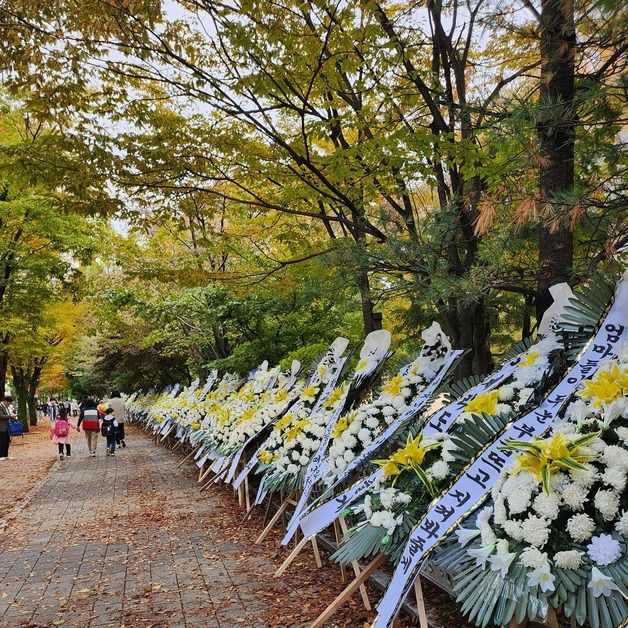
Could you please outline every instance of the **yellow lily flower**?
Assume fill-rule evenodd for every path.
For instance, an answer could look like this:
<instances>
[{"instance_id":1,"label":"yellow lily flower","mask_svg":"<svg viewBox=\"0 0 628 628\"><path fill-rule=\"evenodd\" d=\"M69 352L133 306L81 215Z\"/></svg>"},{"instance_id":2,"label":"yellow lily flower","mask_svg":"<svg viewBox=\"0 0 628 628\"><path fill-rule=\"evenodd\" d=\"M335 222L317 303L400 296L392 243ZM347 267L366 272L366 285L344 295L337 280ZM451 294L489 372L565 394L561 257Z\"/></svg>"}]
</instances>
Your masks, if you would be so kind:
<instances>
[{"instance_id":1,"label":"yellow lily flower","mask_svg":"<svg viewBox=\"0 0 628 628\"><path fill-rule=\"evenodd\" d=\"M620 369L618 362L613 362L610 366L599 371L590 379L583 383L583 388L578 392L578 396L585 399L592 399L592 407L600 407L604 404L609 404L617 399L626 395L628 390L628 369Z\"/></svg>"},{"instance_id":2,"label":"yellow lily flower","mask_svg":"<svg viewBox=\"0 0 628 628\"><path fill-rule=\"evenodd\" d=\"M273 461L273 455L269 452L265 450L263 450L259 452L259 458L262 463L267 464Z\"/></svg>"},{"instance_id":3,"label":"yellow lily flower","mask_svg":"<svg viewBox=\"0 0 628 628\"><path fill-rule=\"evenodd\" d=\"M397 375L388 382L383 386L383 392L384 392L394 397L398 396L401 392L403 385L404 381L402 375Z\"/></svg>"},{"instance_id":4,"label":"yellow lily flower","mask_svg":"<svg viewBox=\"0 0 628 628\"><path fill-rule=\"evenodd\" d=\"M525 367L534 365L539 357L539 353L536 351L531 351L519 364L519 366L523 366Z\"/></svg>"},{"instance_id":5,"label":"yellow lily flower","mask_svg":"<svg viewBox=\"0 0 628 628\"><path fill-rule=\"evenodd\" d=\"M492 391L477 395L466 404L464 410L466 412L477 414L486 414L491 415L495 414L499 398L498 390Z\"/></svg>"}]
</instances>

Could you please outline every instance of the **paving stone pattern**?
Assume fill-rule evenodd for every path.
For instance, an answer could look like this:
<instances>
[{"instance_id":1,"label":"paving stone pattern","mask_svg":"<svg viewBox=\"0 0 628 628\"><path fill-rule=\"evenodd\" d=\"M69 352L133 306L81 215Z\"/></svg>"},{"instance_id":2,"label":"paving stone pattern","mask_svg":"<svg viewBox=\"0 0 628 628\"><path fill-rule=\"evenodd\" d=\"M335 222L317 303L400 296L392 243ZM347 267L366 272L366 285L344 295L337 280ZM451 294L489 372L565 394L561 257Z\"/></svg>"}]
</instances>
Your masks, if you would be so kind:
<instances>
[{"instance_id":1,"label":"paving stone pattern","mask_svg":"<svg viewBox=\"0 0 628 628\"><path fill-rule=\"evenodd\" d=\"M214 489L211 495L199 492L193 463L177 469L178 458L164 447L156 445L137 428L131 430L128 447L109 459L104 453L104 439L100 438L97 458L87 456L83 433L75 436L72 460L56 461L45 481L35 489L28 504L11 521L0 538L0 626L142 627L195 626L211 627L246 626L304 626L325 607L317 593L326 578L331 600L341 589L334 566L312 571L312 576L274 580L270 577L285 555L277 552L277 535L265 547L252 544L261 522L238 525L243 515L227 488ZM277 601L284 602L285 614L277 615Z\"/></svg>"}]
</instances>

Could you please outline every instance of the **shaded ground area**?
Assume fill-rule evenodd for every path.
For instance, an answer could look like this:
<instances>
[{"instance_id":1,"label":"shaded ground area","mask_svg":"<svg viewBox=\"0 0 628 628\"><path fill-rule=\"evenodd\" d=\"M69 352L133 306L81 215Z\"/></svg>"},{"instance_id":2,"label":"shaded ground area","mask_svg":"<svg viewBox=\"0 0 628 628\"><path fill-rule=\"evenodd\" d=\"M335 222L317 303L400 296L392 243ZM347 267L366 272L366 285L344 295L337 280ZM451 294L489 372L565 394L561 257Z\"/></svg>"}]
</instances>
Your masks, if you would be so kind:
<instances>
[{"instance_id":1,"label":"shaded ground area","mask_svg":"<svg viewBox=\"0 0 628 628\"><path fill-rule=\"evenodd\" d=\"M82 433L74 438L73 459L55 462L46 480L35 489L29 502L10 520L0 547L0 626L124 626L129 627L206 626L307 626L343 588L338 567L329 565L317 571L310 553L304 552L280 580L271 577L287 554L279 549L280 529L261 546L252 545L261 528L261 513L242 525L242 512L228 489L214 489L211 494L200 493L192 465L177 468L178 457L163 447L155 446L145 435L132 428L127 447L111 459L104 456L104 441L100 439L98 458L87 457ZM363 611L358 596L333 619L334 626L363 626L372 616ZM54 446L46 440L45 451L34 445L33 456L42 455L42 465L54 457ZM26 464L17 447L12 450L17 459L4 465Z\"/></svg>"},{"instance_id":2,"label":"shaded ground area","mask_svg":"<svg viewBox=\"0 0 628 628\"><path fill-rule=\"evenodd\" d=\"M0 481L0 529L2 529L2 519L8 515L17 506L24 503L27 494L47 473L56 460L58 452L57 447L50 441L50 424L48 419L40 420L39 426L30 427L30 432L21 437L13 438L9 452L11 459L0 463L0 479L9 481Z\"/></svg>"}]
</instances>

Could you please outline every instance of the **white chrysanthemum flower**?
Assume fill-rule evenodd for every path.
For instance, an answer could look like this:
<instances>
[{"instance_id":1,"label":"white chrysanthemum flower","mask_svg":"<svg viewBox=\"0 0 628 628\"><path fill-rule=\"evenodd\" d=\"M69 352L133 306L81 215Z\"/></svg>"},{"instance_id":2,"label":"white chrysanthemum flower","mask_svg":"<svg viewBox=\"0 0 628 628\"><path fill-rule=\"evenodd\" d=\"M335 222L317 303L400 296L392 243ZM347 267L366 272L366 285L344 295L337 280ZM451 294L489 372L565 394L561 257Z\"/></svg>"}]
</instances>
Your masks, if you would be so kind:
<instances>
[{"instance_id":1,"label":"white chrysanthemum flower","mask_svg":"<svg viewBox=\"0 0 628 628\"><path fill-rule=\"evenodd\" d=\"M582 487L587 489L591 487L598 478L598 474L594 467L589 464L585 464L586 469L584 470L576 469L571 471L572 478L575 483Z\"/></svg>"},{"instance_id":2,"label":"white chrysanthemum flower","mask_svg":"<svg viewBox=\"0 0 628 628\"><path fill-rule=\"evenodd\" d=\"M602 457L607 466L612 467L616 466L624 469L628 468L628 451L622 447L617 445L606 446Z\"/></svg>"},{"instance_id":3,"label":"white chrysanthemum flower","mask_svg":"<svg viewBox=\"0 0 628 628\"><path fill-rule=\"evenodd\" d=\"M619 505L619 494L613 490L598 490L594 498L594 505L601 513L605 521L610 521L614 518L618 511Z\"/></svg>"},{"instance_id":4,"label":"white chrysanthemum flower","mask_svg":"<svg viewBox=\"0 0 628 628\"><path fill-rule=\"evenodd\" d=\"M621 556L621 548L620 543L609 534L603 534L591 538L591 542L587 547L587 553L593 562L600 566L604 566L616 562Z\"/></svg>"},{"instance_id":5,"label":"white chrysanthemum flower","mask_svg":"<svg viewBox=\"0 0 628 628\"><path fill-rule=\"evenodd\" d=\"M615 466L613 467L608 467L602 475L602 482L613 487L619 493L623 492L626 485L626 470Z\"/></svg>"},{"instance_id":6,"label":"white chrysanthemum flower","mask_svg":"<svg viewBox=\"0 0 628 628\"><path fill-rule=\"evenodd\" d=\"M357 444L357 440L353 435L347 434L347 432L346 431L343 435L344 444L346 445L347 449L354 449Z\"/></svg>"},{"instance_id":7,"label":"white chrysanthemum flower","mask_svg":"<svg viewBox=\"0 0 628 628\"><path fill-rule=\"evenodd\" d=\"M294 464L289 464L287 467L287 472L291 474L296 474L298 471L298 467Z\"/></svg>"},{"instance_id":8,"label":"white chrysanthemum flower","mask_svg":"<svg viewBox=\"0 0 628 628\"><path fill-rule=\"evenodd\" d=\"M574 541L578 542L582 542L590 539L592 534L595 529L595 524L592 518L587 513L582 513L571 516L567 523L567 530Z\"/></svg>"},{"instance_id":9,"label":"white chrysanthemum flower","mask_svg":"<svg viewBox=\"0 0 628 628\"><path fill-rule=\"evenodd\" d=\"M391 406L385 406L382 410L382 414L385 416L392 416L396 414L397 412L395 408Z\"/></svg>"},{"instance_id":10,"label":"white chrysanthemum flower","mask_svg":"<svg viewBox=\"0 0 628 628\"><path fill-rule=\"evenodd\" d=\"M368 428L363 428L358 432L357 436L360 441L365 445L373 440L372 439L371 432Z\"/></svg>"},{"instance_id":11,"label":"white chrysanthemum flower","mask_svg":"<svg viewBox=\"0 0 628 628\"><path fill-rule=\"evenodd\" d=\"M519 514L524 512L529 508L531 499L531 490L521 487L507 495L508 505L511 514Z\"/></svg>"},{"instance_id":12,"label":"white chrysanthemum flower","mask_svg":"<svg viewBox=\"0 0 628 628\"><path fill-rule=\"evenodd\" d=\"M578 569L581 563L583 552L576 550L569 550L555 553L553 559L554 565L559 568L568 569Z\"/></svg>"},{"instance_id":13,"label":"white chrysanthemum flower","mask_svg":"<svg viewBox=\"0 0 628 628\"><path fill-rule=\"evenodd\" d=\"M547 494L542 492L534 498L533 506L536 513L542 517L552 520L556 519L558 516L560 503L560 499L556 493Z\"/></svg>"},{"instance_id":14,"label":"white chrysanthemum flower","mask_svg":"<svg viewBox=\"0 0 628 628\"><path fill-rule=\"evenodd\" d=\"M380 501L385 509L391 510L394 504L397 491L393 488L388 488L382 490L379 494Z\"/></svg>"},{"instance_id":15,"label":"white chrysanthemum flower","mask_svg":"<svg viewBox=\"0 0 628 628\"><path fill-rule=\"evenodd\" d=\"M578 432L578 428L576 424L570 421L564 421L558 424L553 427L553 432L554 434L558 433L562 433L566 435L577 434Z\"/></svg>"},{"instance_id":16,"label":"white chrysanthemum flower","mask_svg":"<svg viewBox=\"0 0 628 628\"><path fill-rule=\"evenodd\" d=\"M507 520L507 510L504 501L504 497L500 495L497 498L494 503L494 520L496 524L501 525Z\"/></svg>"},{"instance_id":17,"label":"white chrysanthemum flower","mask_svg":"<svg viewBox=\"0 0 628 628\"><path fill-rule=\"evenodd\" d=\"M395 502L401 504L405 505L410 503L412 500L412 496L403 492L399 491L401 492L398 492L395 498Z\"/></svg>"},{"instance_id":18,"label":"white chrysanthemum flower","mask_svg":"<svg viewBox=\"0 0 628 628\"><path fill-rule=\"evenodd\" d=\"M536 547L527 547L520 553L520 561L524 566L532 569L536 569L547 563L547 554L539 551Z\"/></svg>"},{"instance_id":19,"label":"white chrysanthemum flower","mask_svg":"<svg viewBox=\"0 0 628 628\"><path fill-rule=\"evenodd\" d=\"M366 420L365 423L366 427L372 430L374 430L379 427L379 421L375 416L369 415Z\"/></svg>"},{"instance_id":20,"label":"white chrysanthemum flower","mask_svg":"<svg viewBox=\"0 0 628 628\"><path fill-rule=\"evenodd\" d=\"M523 540L523 531L522 527L520 523L514 520L506 520L502 525L505 533L515 541L519 541Z\"/></svg>"},{"instance_id":21,"label":"white chrysanthemum flower","mask_svg":"<svg viewBox=\"0 0 628 628\"><path fill-rule=\"evenodd\" d=\"M439 460L434 463L427 471L437 480L441 480L449 475L449 465L444 460Z\"/></svg>"},{"instance_id":22,"label":"white chrysanthemum flower","mask_svg":"<svg viewBox=\"0 0 628 628\"><path fill-rule=\"evenodd\" d=\"M508 401L514 398L514 390L512 386L508 385L502 385L498 390L498 397L500 401Z\"/></svg>"},{"instance_id":23,"label":"white chrysanthemum flower","mask_svg":"<svg viewBox=\"0 0 628 628\"><path fill-rule=\"evenodd\" d=\"M561 496L565 504L571 509L575 511L581 511L588 500L588 489L581 486L575 483L566 484L562 489Z\"/></svg>"},{"instance_id":24,"label":"white chrysanthemum flower","mask_svg":"<svg viewBox=\"0 0 628 628\"><path fill-rule=\"evenodd\" d=\"M616 433L619 439L624 443L628 443L628 427L617 427L616 429Z\"/></svg>"},{"instance_id":25,"label":"white chrysanthemum flower","mask_svg":"<svg viewBox=\"0 0 628 628\"><path fill-rule=\"evenodd\" d=\"M623 537L628 538L628 511L624 511L619 519L616 523L615 528Z\"/></svg>"},{"instance_id":26,"label":"white chrysanthemum flower","mask_svg":"<svg viewBox=\"0 0 628 628\"><path fill-rule=\"evenodd\" d=\"M348 463L352 462L355 458L355 455L353 451L349 450L347 450L344 454L344 460Z\"/></svg>"},{"instance_id":27,"label":"white chrysanthemum flower","mask_svg":"<svg viewBox=\"0 0 628 628\"><path fill-rule=\"evenodd\" d=\"M575 423L580 424L586 419L594 413L593 409L586 401L579 399L568 405L565 415L570 421Z\"/></svg>"},{"instance_id":28,"label":"white chrysanthemum flower","mask_svg":"<svg viewBox=\"0 0 628 628\"><path fill-rule=\"evenodd\" d=\"M544 518L531 515L522 522L523 537L526 541L537 548L541 548L548 542L550 531L549 522Z\"/></svg>"}]
</instances>

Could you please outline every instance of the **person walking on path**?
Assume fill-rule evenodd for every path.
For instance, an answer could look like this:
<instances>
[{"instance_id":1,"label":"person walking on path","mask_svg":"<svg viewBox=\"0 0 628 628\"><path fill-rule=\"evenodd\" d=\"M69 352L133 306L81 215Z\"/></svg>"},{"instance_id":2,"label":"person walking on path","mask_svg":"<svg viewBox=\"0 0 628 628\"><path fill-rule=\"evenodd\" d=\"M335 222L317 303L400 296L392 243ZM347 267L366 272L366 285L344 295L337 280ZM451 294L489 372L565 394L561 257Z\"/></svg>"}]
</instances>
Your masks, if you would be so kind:
<instances>
[{"instance_id":1,"label":"person walking on path","mask_svg":"<svg viewBox=\"0 0 628 628\"><path fill-rule=\"evenodd\" d=\"M112 390L110 398L107 401L108 407L113 408L118 425L116 432L116 444L120 447L126 447L125 438L125 430L126 408L124 401L122 400L120 392L116 390Z\"/></svg>"},{"instance_id":2,"label":"person walking on path","mask_svg":"<svg viewBox=\"0 0 628 628\"><path fill-rule=\"evenodd\" d=\"M2 402L0 402L0 461L4 461L9 459L9 448L10 444L9 423L10 420L16 418L16 415L12 405L13 399L10 395L5 395Z\"/></svg>"},{"instance_id":3,"label":"person walking on path","mask_svg":"<svg viewBox=\"0 0 628 628\"><path fill-rule=\"evenodd\" d=\"M116 439L116 432L118 425L113 408L106 408L105 415L102 421L102 429L101 427L102 435L107 439L107 455L113 456L115 455Z\"/></svg>"},{"instance_id":4,"label":"person walking on path","mask_svg":"<svg viewBox=\"0 0 628 628\"><path fill-rule=\"evenodd\" d=\"M92 457L96 456L96 451L98 435L100 428L100 424L97 407L97 403L93 398L88 397L81 403L77 428L79 432L82 424L85 433L88 449Z\"/></svg>"},{"instance_id":5,"label":"person walking on path","mask_svg":"<svg viewBox=\"0 0 628 628\"><path fill-rule=\"evenodd\" d=\"M54 398L50 401L49 412L50 419L53 423L55 421L58 415L59 406L56 399Z\"/></svg>"},{"instance_id":6,"label":"person walking on path","mask_svg":"<svg viewBox=\"0 0 628 628\"><path fill-rule=\"evenodd\" d=\"M56 421L51 425L52 442L58 445L59 459L64 460L64 445L65 447L65 458L71 458L71 429L75 429L74 425L71 424L69 420L69 416L65 407L61 406Z\"/></svg>"}]
</instances>

